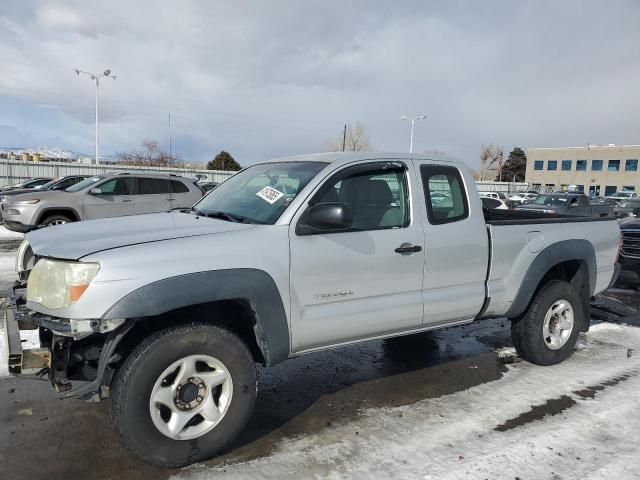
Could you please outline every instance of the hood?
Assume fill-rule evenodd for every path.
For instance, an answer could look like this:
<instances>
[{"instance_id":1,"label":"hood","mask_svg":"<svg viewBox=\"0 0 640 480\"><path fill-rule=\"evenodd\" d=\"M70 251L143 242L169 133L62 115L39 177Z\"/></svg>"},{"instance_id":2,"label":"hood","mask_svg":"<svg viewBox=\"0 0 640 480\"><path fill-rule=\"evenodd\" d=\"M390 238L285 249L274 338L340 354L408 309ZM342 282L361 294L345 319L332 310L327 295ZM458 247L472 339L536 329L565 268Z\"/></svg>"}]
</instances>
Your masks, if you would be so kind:
<instances>
[{"instance_id":1,"label":"hood","mask_svg":"<svg viewBox=\"0 0 640 480\"><path fill-rule=\"evenodd\" d=\"M45 228L28 233L25 237L36 255L57 258L77 260L87 255L101 251L139 244L195 236L208 235L251 228L255 225L235 223L178 212L167 213L147 214L86 221Z\"/></svg>"},{"instance_id":2,"label":"hood","mask_svg":"<svg viewBox=\"0 0 640 480\"><path fill-rule=\"evenodd\" d=\"M636 217L628 217L618 220L619 225L621 230L632 229L640 229L640 220Z\"/></svg>"},{"instance_id":3,"label":"hood","mask_svg":"<svg viewBox=\"0 0 640 480\"><path fill-rule=\"evenodd\" d=\"M0 196L10 196L31 193L35 193L50 192L49 190L37 189L13 189L15 190L1 191L0 192Z\"/></svg>"},{"instance_id":4,"label":"hood","mask_svg":"<svg viewBox=\"0 0 640 480\"><path fill-rule=\"evenodd\" d=\"M7 192L0 192L0 196L8 194L7 203L13 203L20 200L37 199L47 198L48 199L53 199L70 195L74 195L75 193L57 190L39 190L32 189L28 190L15 190Z\"/></svg>"}]
</instances>

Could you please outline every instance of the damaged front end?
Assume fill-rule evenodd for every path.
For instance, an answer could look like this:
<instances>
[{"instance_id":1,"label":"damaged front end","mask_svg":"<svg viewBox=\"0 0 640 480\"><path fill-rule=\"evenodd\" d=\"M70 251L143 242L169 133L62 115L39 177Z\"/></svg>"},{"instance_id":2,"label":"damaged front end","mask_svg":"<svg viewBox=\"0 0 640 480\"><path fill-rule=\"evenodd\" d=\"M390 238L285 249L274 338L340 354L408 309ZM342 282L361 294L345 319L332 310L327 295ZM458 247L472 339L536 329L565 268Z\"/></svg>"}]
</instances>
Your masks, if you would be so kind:
<instances>
[{"instance_id":1,"label":"damaged front end","mask_svg":"<svg viewBox=\"0 0 640 480\"><path fill-rule=\"evenodd\" d=\"M29 310L26 306L25 291L26 283L18 282L10 291L4 313L4 331L7 338L9 372L16 376L47 379L51 382L52 386L66 398L75 398L92 401L98 401L109 396L109 386L113 370L110 366L118 362L119 357L115 350L117 345L133 324L125 325L123 320L84 319L80 320L59 318ZM20 334L20 330L37 330L40 343L38 348L23 349Z\"/></svg>"}]
</instances>

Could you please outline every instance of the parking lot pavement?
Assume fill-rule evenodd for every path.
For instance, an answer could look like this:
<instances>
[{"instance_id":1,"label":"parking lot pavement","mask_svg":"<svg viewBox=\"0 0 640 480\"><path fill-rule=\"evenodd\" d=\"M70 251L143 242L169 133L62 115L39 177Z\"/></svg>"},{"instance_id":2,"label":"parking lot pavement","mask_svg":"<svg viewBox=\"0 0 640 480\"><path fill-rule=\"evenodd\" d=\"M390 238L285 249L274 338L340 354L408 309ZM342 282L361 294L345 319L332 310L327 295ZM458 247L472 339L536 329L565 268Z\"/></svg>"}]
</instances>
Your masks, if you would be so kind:
<instances>
[{"instance_id":1,"label":"parking lot pavement","mask_svg":"<svg viewBox=\"0 0 640 480\"><path fill-rule=\"evenodd\" d=\"M306 355L261 372L255 414L229 453L204 464L177 471L154 468L136 461L121 447L109 424L107 404L92 404L72 400L60 401L47 382L7 378L0 380L0 474L1 478L58 479L157 479L171 477L183 479L236 478L495 478L634 478L640 463L638 446L640 423L635 411L640 395L640 329L633 326L608 323L597 325L581 341L579 350L565 364L544 368L516 361L511 352L508 321L492 320L462 327L385 341L373 341L329 351ZM615 296L634 306L640 303L638 292L623 291ZM11 249L0 233L0 257ZM12 272L0 269L0 280L11 283Z\"/></svg>"}]
</instances>

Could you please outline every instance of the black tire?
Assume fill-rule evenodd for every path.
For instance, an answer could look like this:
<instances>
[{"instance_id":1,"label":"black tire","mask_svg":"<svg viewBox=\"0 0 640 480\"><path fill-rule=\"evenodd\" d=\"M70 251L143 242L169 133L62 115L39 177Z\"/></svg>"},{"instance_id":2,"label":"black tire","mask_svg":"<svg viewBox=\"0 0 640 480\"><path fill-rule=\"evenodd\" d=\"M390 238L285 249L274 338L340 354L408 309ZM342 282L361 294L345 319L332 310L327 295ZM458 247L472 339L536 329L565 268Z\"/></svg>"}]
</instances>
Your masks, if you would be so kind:
<instances>
[{"instance_id":1,"label":"black tire","mask_svg":"<svg viewBox=\"0 0 640 480\"><path fill-rule=\"evenodd\" d=\"M545 366L557 364L569 357L574 350L583 322L583 308L581 298L568 282L553 280L543 286L537 293L525 313L520 317L512 321L511 331L513 344L520 356L525 360L538 365ZM555 350L549 347L545 341L543 333L543 327L546 314L553 304L560 299L568 301L573 311L574 321L572 330L563 346Z\"/></svg>"},{"instance_id":2,"label":"black tire","mask_svg":"<svg viewBox=\"0 0 640 480\"><path fill-rule=\"evenodd\" d=\"M166 467L179 467L212 458L227 447L243 429L253 410L256 396L256 374L254 361L245 343L229 331L214 325L198 323L191 323L161 330L146 338L127 358L116 374L111 391L111 415L115 428L128 448L145 462ZM212 430L197 438L189 440L178 440L167 437L156 428L151 417L149 404L153 386L164 370L174 362L190 355L211 355L220 360L228 370L233 382L231 402L224 417Z\"/></svg>"},{"instance_id":3,"label":"black tire","mask_svg":"<svg viewBox=\"0 0 640 480\"><path fill-rule=\"evenodd\" d=\"M40 227L48 227L54 225L69 223L75 221L69 217L65 215L59 214L55 214L46 217L40 224Z\"/></svg>"}]
</instances>

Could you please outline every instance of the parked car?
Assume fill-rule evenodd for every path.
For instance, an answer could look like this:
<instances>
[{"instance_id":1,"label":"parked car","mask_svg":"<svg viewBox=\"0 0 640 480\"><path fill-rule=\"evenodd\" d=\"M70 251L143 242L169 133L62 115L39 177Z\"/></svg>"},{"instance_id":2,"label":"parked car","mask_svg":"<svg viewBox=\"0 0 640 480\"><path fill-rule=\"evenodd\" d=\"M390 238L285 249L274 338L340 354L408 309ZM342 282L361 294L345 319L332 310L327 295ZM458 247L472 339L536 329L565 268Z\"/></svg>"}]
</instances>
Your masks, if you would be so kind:
<instances>
[{"instance_id":1,"label":"parked car","mask_svg":"<svg viewBox=\"0 0 640 480\"><path fill-rule=\"evenodd\" d=\"M620 282L626 284L630 284L637 287L640 283L640 218L630 217L624 217L619 220L619 224L621 232L621 247L619 257L619 262L621 267L620 278Z\"/></svg>"},{"instance_id":2,"label":"parked car","mask_svg":"<svg viewBox=\"0 0 640 480\"><path fill-rule=\"evenodd\" d=\"M480 196L480 197L495 198L493 199L503 200L507 200L507 197L505 193L501 192L478 192Z\"/></svg>"},{"instance_id":3,"label":"parked car","mask_svg":"<svg viewBox=\"0 0 640 480\"><path fill-rule=\"evenodd\" d=\"M538 193L520 192L516 192L508 196L508 200L521 204L530 202L534 200L538 197Z\"/></svg>"},{"instance_id":4,"label":"parked car","mask_svg":"<svg viewBox=\"0 0 640 480\"><path fill-rule=\"evenodd\" d=\"M553 194L543 194L539 196L529 204L516 206L516 210L525 211L536 211L548 214L595 217L613 216L613 207L608 204L592 204L587 196L583 194L562 193L560 194L555 193Z\"/></svg>"},{"instance_id":5,"label":"parked car","mask_svg":"<svg viewBox=\"0 0 640 480\"><path fill-rule=\"evenodd\" d=\"M87 176L70 175L70 176L59 177L48 182L29 189L23 188L0 192L0 211L4 210L4 205L7 197L26 193L30 193L38 191L54 191L65 190L69 187L87 178Z\"/></svg>"},{"instance_id":6,"label":"parked car","mask_svg":"<svg viewBox=\"0 0 640 480\"><path fill-rule=\"evenodd\" d=\"M49 182L53 179L49 177L36 177L11 185L7 185L0 187L0 192L2 192L19 189L32 189L39 186Z\"/></svg>"},{"instance_id":7,"label":"parked car","mask_svg":"<svg viewBox=\"0 0 640 480\"><path fill-rule=\"evenodd\" d=\"M588 331L590 297L607 288L615 278L620 229L614 218L552 218L535 211L483 210L471 171L461 162L413 154L329 153L294 157L253 165L235 174L198 202L190 213L174 212L70 224L28 233L17 261L27 284L18 284L8 300L5 321L10 372L25 375L46 371L49 380L63 396L98 401L110 398L115 427L130 450L147 462L167 466L179 466L208 459L233 442L251 416L257 389L256 362L271 367L291 357L355 342L465 324L484 318L511 318L513 343L523 359L539 365L556 365L573 353L579 333ZM39 327L43 348L35 351L21 349L19 328ZM446 204L433 198L431 188L449 191Z\"/></svg>"},{"instance_id":8,"label":"parked car","mask_svg":"<svg viewBox=\"0 0 640 480\"><path fill-rule=\"evenodd\" d=\"M500 209L504 210L509 209L508 204L502 200L489 197L482 197L481 195L481 200L483 208L492 209Z\"/></svg>"},{"instance_id":9,"label":"parked car","mask_svg":"<svg viewBox=\"0 0 640 480\"><path fill-rule=\"evenodd\" d=\"M637 217L640 213L640 198L634 198L636 199L624 200L622 201L613 208L615 216L619 218L630 217Z\"/></svg>"},{"instance_id":10,"label":"parked car","mask_svg":"<svg viewBox=\"0 0 640 480\"><path fill-rule=\"evenodd\" d=\"M612 194L605 197L607 198L607 199L616 201L617 202L638 197L636 192L634 191L617 191Z\"/></svg>"},{"instance_id":11,"label":"parked car","mask_svg":"<svg viewBox=\"0 0 640 480\"><path fill-rule=\"evenodd\" d=\"M90 177L62 191L24 193L6 199L2 215L6 227L12 231L26 232L42 227L92 219L169 211L174 209L189 208L202 197L202 191L196 187L192 180L177 176L116 173L107 175Z\"/></svg>"},{"instance_id":12,"label":"parked car","mask_svg":"<svg viewBox=\"0 0 640 480\"><path fill-rule=\"evenodd\" d=\"M210 191L217 187L220 184L217 182L204 182L202 183L197 183L196 185L204 191L205 193Z\"/></svg>"}]
</instances>

